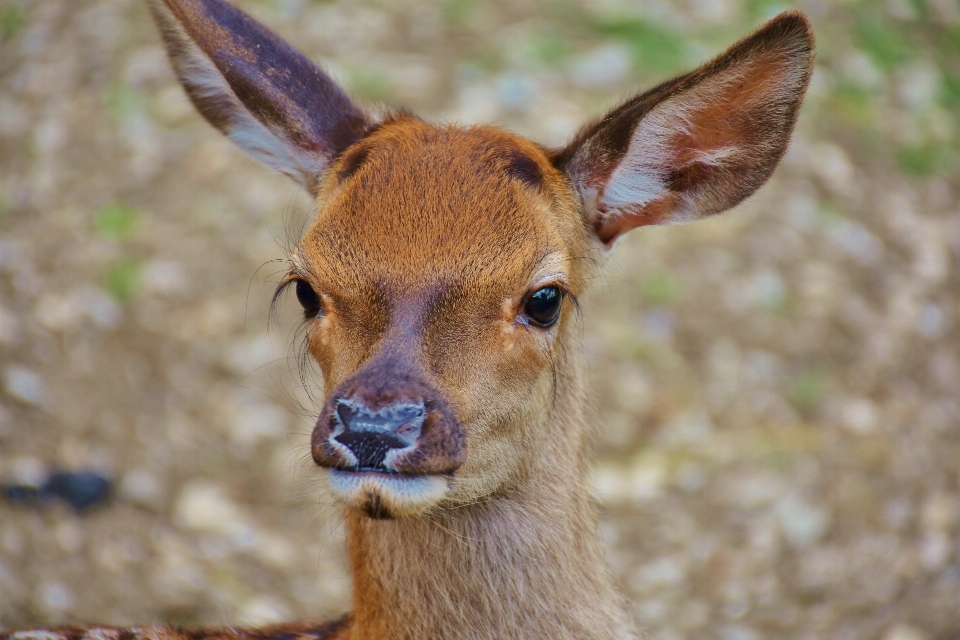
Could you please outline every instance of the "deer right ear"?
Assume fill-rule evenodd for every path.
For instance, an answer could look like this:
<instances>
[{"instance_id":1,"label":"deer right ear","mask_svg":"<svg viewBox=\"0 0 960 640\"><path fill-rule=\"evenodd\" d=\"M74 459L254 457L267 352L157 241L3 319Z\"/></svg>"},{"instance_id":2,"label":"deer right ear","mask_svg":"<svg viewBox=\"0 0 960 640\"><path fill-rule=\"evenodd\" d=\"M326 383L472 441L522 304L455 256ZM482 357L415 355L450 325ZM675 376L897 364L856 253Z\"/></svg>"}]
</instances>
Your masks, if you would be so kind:
<instances>
[{"instance_id":1,"label":"deer right ear","mask_svg":"<svg viewBox=\"0 0 960 640\"><path fill-rule=\"evenodd\" d=\"M704 217L729 209L758 189L772 173L786 149L812 69L813 37L809 23L800 12L785 12L705 66L633 98L585 129L554 158L555 164L567 173L583 199L586 214L599 239L608 246L625 231L642 225L679 223Z\"/></svg>"},{"instance_id":2,"label":"deer right ear","mask_svg":"<svg viewBox=\"0 0 960 640\"><path fill-rule=\"evenodd\" d=\"M280 38L246 14L223 0L147 0L161 31L167 51L180 80L198 111L214 126L261 163L292 178L314 193L320 175L335 156L367 133L374 123L322 70Z\"/></svg>"}]
</instances>

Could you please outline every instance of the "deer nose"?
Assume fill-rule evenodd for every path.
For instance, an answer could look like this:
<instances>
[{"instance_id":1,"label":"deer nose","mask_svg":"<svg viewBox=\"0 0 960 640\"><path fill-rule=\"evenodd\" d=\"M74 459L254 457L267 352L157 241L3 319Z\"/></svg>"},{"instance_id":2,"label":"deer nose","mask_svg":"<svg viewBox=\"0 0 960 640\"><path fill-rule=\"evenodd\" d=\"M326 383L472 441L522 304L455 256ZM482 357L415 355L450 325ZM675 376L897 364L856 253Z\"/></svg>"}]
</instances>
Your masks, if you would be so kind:
<instances>
[{"instance_id":1,"label":"deer nose","mask_svg":"<svg viewBox=\"0 0 960 640\"><path fill-rule=\"evenodd\" d=\"M344 447L356 458L356 467L360 469L393 471L388 455L391 451L412 447L421 433L426 414L424 403L394 402L375 410L356 400L347 398L339 398L336 402L333 418L334 426L331 438Z\"/></svg>"}]
</instances>

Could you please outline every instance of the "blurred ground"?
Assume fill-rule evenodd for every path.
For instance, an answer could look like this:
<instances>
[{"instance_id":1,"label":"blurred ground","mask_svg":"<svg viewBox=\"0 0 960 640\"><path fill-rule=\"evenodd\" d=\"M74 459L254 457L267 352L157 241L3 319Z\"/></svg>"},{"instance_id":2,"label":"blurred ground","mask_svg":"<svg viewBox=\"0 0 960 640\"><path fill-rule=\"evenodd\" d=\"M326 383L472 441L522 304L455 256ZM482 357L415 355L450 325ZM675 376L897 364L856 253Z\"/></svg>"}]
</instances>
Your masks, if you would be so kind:
<instances>
[{"instance_id":1,"label":"blurred ground","mask_svg":"<svg viewBox=\"0 0 960 640\"><path fill-rule=\"evenodd\" d=\"M960 7L955 0L803 0L819 39L818 66L790 153L772 182L732 214L693 226L643 230L622 242L586 308L584 337L603 426L595 471L611 561L651 639L930 639L960 638L960 215L957 142L960 107ZM217 624L336 614L348 606L349 590L335 510L321 505L306 447L311 410L296 373L294 302L286 300L274 329L267 331L267 309L279 258L305 222L309 203L291 182L260 169L200 120L174 82L145 9L137 0L0 0L0 482L34 482L47 468L98 470L117 481L113 504L83 517L57 507L42 512L0 504L0 628L59 621ZM404 105L431 119L497 122L550 145L565 140L579 123L641 87L706 59L788 4L772 0L351 1L245 0L240 3L327 66L361 99Z\"/></svg>"}]
</instances>

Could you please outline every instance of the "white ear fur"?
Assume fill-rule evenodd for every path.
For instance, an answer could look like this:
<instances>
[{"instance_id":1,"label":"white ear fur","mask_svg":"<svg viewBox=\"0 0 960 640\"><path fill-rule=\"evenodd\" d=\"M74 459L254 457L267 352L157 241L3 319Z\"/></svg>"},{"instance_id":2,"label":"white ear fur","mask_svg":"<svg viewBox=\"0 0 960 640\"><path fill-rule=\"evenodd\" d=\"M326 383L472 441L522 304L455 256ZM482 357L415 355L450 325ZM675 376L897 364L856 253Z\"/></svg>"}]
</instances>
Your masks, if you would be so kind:
<instances>
[{"instance_id":1,"label":"white ear fur","mask_svg":"<svg viewBox=\"0 0 960 640\"><path fill-rule=\"evenodd\" d=\"M752 155L756 152L747 145L730 143L710 144L697 129L695 122L698 114L713 108L718 104L738 102L732 107L745 113L782 103L803 83L806 70L803 66L786 64L790 60L785 57L777 73L771 73L761 88L742 93L744 100L731 101L730 97L757 66L748 61L705 80L688 91L672 97L657 105L640 120L631 137L626 153L611 175L597 201L597 207L604 216L614 216L640 208L671 195L678 196L670 214L659 220L657 224L674 224L692 221L714 212L700 211L699 192L672 193L669 188L669 175L678 170L695 164L723 169L732 159L742 164L745 155ZM690 140L694 145L680 149L677 140ZM730 114L731 121L739 114Z\"/></svg>"},{"instance_id":2,"label":"white ear fur","mask_svg":"<svg viewBox=\"0 0 960 640\"><path fill-rule=\"evenodd\" d=\"M330 160L319 153L310 153L292 143L283 130L269 128L252 115L242 103L210 58L194 43L163 2L153 1L150 5L168 43L171 61L181 81L195 105L224 134L253 158L269 168L290 177L312 192L320 174ZM215 104L218 115L215 120L206 114Z\"/></svg>"},{"instance_id":3,"label":"white ear fur","mask_svg":"<svg viewBox=\"0 0 960 640\"><path fill-rule=\"evenodd\" d=\"M804 15L790 11L780 15L706 65L630 99L578 133L573 142L557 153L555 164L566 171L583 200L587 222L592 225L599 239L608 246L619 236L635 227L654 224L673 224L694 220L729 209L757 190L772 173L786 149L812 69L814 38Z\"/></svg>"},{"instance_id":4,"label":"white ear fur","mask_svg":"<svg viewBox=\"0 0 960 640\"><path fill-rule=\"evenodd\" d=\"M678 132L689 135L685 122L686 107L680 103L674 111L667 105L655 110L640 122L631 138L626 154L611 176L598 203L606 217L626 213L631 209L640 208L669 195L668 182L669 173L676 164L674 157L675 153L671 140L677 137ZM717 167L722 166L725 158L737 153L737 145L726 145L709 150L697 150L687 164L700 164ZM695 194L681 194L680 199L668 219L662 220L660 224L673 224L698 219Z\"/></svg>"}]
</instances>

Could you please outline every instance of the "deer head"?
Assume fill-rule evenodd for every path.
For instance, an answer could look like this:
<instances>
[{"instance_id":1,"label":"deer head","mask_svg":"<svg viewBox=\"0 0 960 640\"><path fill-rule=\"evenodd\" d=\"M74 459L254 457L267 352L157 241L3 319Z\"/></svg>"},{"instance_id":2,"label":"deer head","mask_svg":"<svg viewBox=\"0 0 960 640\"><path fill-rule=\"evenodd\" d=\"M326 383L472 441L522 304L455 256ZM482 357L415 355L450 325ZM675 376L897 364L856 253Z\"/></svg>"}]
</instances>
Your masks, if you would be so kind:
<instances>
[{"instance_id":1,"label":"deer head","mask_svg":"<svg viewBox=\"0 0 960 640\"><path fill-rule=\"evenodd\" d=\"M377 518L413 516L441 505L461 505L510 491L539 468L582 468L584 429L565 417L557 397L582 392L569 384L577 301L615 240L637 226L686 222L726 211L766 182L784 152L811 72L813 39L807 20L797 12L783 13L706 65L638 95L581 130L567 147L550 150L502 129L486 126L432 125L404 112L374 115L352 103L324 72L272 33L223 0L151 0L172 61L192 101L207 120L257 160L303 184L315 197L315 220L289 257L289 271L280 288L292 287L304 311L309 351L322 370L326 399L312 435L312 458L328 470L334 492L348 507Z\"/></svg>"}]
</instances>

